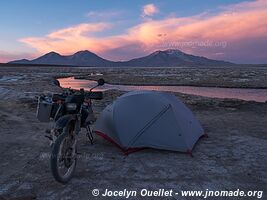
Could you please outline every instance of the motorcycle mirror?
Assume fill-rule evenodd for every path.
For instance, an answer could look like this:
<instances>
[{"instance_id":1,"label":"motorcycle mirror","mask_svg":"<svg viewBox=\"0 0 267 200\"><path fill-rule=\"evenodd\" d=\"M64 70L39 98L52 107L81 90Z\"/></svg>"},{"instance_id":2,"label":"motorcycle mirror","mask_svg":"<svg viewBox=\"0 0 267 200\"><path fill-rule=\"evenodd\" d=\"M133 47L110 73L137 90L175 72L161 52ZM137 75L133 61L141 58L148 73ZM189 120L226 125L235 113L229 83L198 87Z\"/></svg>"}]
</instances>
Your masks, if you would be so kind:
<instances>
[{"instance_id":1,"label":"motorcycle mirror","mask_svg":"<svg viewBox=\"0 0 267 200\"><path fill-rule=\"evenodd\" d=\"M101 86L105 84L105 80L101 78L97 81L99 87L100 86Z\"/></svg>"}]
</instances>

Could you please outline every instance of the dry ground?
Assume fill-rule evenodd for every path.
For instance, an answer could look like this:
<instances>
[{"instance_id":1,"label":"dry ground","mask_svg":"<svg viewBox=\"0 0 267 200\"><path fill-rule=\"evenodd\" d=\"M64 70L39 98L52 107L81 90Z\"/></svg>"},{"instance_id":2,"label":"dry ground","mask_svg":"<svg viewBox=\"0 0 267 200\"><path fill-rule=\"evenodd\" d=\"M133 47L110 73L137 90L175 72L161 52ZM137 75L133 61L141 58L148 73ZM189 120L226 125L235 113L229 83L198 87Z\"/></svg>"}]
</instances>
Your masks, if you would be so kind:
<instances>
[{"instance_id":1,"label":"dry ground","mask_svg":"<svg viewBox=\"0 0 267 200\"><path fill-rule=\"evenodd\" d=\"M200 139L193 151L193 158L186 154L181 153L149 149L125 156L115 147L108 142L96 136L94 145L90 145L83 132L80 136L79 145L80 154L76 171L74 178L66 186L55 182L51 174L49 166L49 150L48 142L44 135L47 124L39 123L35 117L36 100L34 96L41 93L56 92L62 90L54 85L53 76L79 75L85 71L79 69L59 68L55 69L47 68L7 68L1 67L0 72L0 151L1 155L0 170L0 199L81 199L101 199L92 197L91 191L95 188L117 190L129 189L133 190L145 188L150 189L172 189L178 192L182 190L237 190L261 190L265 192L263 199L266 199L267 185L267 114L267 104L232 100L223 100L177 94L192 110L200 121L209 137ZM105 101L96 102L95 109L98 113L109 103L122 93L118 91L107 91L105 95ZM163 199L187 199L180 196Z\"/></svg>"}]
</instances>

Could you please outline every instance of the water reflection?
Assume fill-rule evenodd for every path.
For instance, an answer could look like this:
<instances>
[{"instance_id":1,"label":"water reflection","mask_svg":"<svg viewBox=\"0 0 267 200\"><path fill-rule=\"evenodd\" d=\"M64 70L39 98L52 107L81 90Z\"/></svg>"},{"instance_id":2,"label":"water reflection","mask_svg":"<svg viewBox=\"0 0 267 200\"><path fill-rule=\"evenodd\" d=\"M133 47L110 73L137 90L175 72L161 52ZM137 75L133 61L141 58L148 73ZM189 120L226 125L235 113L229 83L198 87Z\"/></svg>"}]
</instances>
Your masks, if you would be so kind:
<instances>
[{"instance_id":1,"label":"water reflection","mask_svg":"<svg viewBox=\"0 0 267 200\"><path fill-rule=\"evenodd\" d=\"M124 91L141 90L152 90L165 91L180 92L180 93L196 95L215 98L225 98L240 99L248 101L252 101L263 102L267 101L267 89L250 89L228 88L205 87L183 86L141 86L119 85L114 85L106 84L103 86L98 88L97 90L102 91L113 89ZM67 88L70 87L76 89L85 88L83 89L88 90L97 83L94 81L79 79L75 79L72 77L68 78L64 78L58 79L60 83L61 87Z\"/></svg>"}]
</instances>

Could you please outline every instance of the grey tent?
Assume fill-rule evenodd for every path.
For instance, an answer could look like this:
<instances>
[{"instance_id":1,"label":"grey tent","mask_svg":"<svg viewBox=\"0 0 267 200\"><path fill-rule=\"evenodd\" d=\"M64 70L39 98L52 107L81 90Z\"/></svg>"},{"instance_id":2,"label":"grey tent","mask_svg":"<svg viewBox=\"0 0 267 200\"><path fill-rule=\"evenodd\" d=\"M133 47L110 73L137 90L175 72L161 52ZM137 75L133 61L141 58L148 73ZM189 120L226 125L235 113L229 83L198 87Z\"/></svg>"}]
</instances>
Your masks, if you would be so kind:
<instances>
[{"instance_id":1,"label":"grey tent","mask_svg":"<svg viewBox=\"0 0 267 200\"><path fill-rule=\"evenodd\" d=\"M191 152L194 145L197 141L204 133L203 129L198 121L187 107L172 94L155 91L133 91L123 95L111 104L106 107L100 115L95 125L94 132L115 144L126 153L129 153L145 147L185 152Z\"/></svg>"}]
</instances>

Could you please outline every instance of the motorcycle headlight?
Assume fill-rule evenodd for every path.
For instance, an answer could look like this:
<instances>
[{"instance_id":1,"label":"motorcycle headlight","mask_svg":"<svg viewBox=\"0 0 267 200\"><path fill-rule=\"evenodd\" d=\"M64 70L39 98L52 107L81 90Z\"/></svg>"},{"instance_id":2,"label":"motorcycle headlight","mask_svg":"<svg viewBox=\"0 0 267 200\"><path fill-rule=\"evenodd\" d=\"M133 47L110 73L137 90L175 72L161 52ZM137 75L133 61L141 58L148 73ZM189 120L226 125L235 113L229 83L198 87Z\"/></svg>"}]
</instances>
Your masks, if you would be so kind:
<instances>
[{"instance_id":1,"label":"motorcycle headlight","mask_svg":"<svg viewBox=\"0 0 267 200\"><path fill-rule=\"evenodd\" d=\"M76 110L77 106L77 104L75 103L67 103L66 106L67 110L71 111Z\"/></svg>"}]
</instances>

